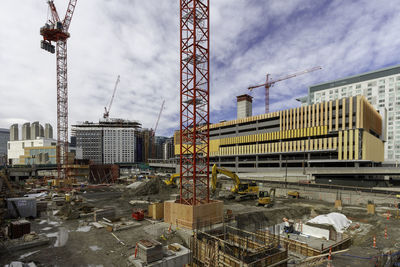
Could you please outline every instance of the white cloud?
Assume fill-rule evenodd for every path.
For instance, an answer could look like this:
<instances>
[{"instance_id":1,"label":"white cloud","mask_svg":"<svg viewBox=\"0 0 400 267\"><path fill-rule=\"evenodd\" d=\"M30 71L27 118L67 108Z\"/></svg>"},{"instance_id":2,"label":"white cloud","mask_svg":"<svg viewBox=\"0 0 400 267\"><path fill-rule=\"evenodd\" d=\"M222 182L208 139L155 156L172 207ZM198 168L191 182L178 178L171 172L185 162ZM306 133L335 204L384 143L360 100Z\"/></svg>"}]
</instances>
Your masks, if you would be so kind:
<instances>
[{"instance_id":1,"label":"white cloud","mask_svg":"<svg viewBox=\"0 0 400 267\"><path fill-rule=\"evenodd\" d=\"M335 1L299 0L293 1L220 0L211 2L211 121L236 118L235 96L247 92L248 85L264 81L266 72L271 73L274 78L319 65L323 66L323 70L282 82L271 89L271 110L279 110L297 105L295 98L305 94L309 85L378 68L399 62L400 28L399 6L393 1ZM162 101L167 100L160 122L158 134L170 135L179 125L179 1L135 0L79 0L70 28L71 37L68 43L69 91L69 121L71 125L78 121L96 121L102 116L104 107L110 99L117 74L122 75L111 112L111 117L119 117L141 121L144 127L154 127ZM3 0L0 6L0 118L0 127L8 127L15 122L33 121L50 122L56 128L56 87L55 56L40 49L39 28L46 22L47 12L46 1L13 0ZM254 92L254 114L263 112L264 95L261 88ZM65 13L67 1L55 0L61 18Z\"/></svg>"}]
</instances>

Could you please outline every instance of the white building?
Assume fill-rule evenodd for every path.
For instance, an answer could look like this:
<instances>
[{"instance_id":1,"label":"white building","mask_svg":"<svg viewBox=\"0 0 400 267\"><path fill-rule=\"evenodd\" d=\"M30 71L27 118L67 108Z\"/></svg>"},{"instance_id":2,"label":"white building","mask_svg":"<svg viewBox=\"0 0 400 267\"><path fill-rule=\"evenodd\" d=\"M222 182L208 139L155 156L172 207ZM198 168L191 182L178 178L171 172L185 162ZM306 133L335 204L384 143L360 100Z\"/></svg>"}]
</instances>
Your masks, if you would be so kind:
<instances>
[{"instance_id":1,"label":"white building","mask_svg":"<svg viewBox=\"0 0 400 267\"><path fill-rule=\"evenodd\" d=\"M141 126L139 122L119 119L108 119L97 123L89 122L85 122L73 125L72 132L76 139L77 146L82 147L83 155L83 159L87 159L97 164L131 163L136 162L137 146L137 135Z\"/></svg>"},{"instance_id":2,"label":"white building","mask_svg":"<svg viewBox=\"0 0 400 267\"><path fill-rule=\"evenodd\" d=\"M364 95L373 106L379 111L383 118L383 122L384 138L386 139L385 148L385 163L391 163L400 162L400 65L378 70L320 84L310 86L307 100L299 99L304 104L305 100L309 104L319 103L357 95Z\"/></svg>"},{"instance_id":3,"label":"white building","mask_svg":"<svg viewBox=\"0 0 400 267\"><path fill-rule=\"evenodd\" d=\"M104 164L112 164L117 162L122 163L130 163L135 162L135 149L136 145L135 142L136 138L135 137L136 129L132 128L122 128L115 127L111 128L105 128L103 136L103 148Z\"/></svg>"},{"instance_id":4,"label":"white building","mask_svg":"<svg viewBox=\"0 0 400 267\"><path fill-rule=\"evenodd\" d=\"M37 139L33 140L26 140L8 141L8 145L7 150L8 160L11 165L21 164L25 164L25 162L20 162L20 157L25 155L25 148L42 148L49 151L46 151L51 153L51 157L53 153L49 152L52 150L51 147L57 146L56 145L57 141L53 139L46 139L43 137L38 137ZM54 153L55 153L55 149L53 147Z\"/></svg>"}]
</instances>

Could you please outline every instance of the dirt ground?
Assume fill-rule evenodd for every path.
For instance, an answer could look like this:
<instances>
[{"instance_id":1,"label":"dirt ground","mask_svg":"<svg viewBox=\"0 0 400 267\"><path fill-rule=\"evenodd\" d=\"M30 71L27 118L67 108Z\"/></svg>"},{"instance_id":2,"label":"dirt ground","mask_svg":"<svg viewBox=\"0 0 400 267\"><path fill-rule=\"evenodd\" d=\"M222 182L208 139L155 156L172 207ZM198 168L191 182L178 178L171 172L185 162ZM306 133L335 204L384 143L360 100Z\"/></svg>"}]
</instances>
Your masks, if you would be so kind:
<instances>
[{"instance_id":1,"label":"dirt ground","mask_svg":"<svg viewBox=\"0 0 400 267\"><path fill-rule=\"evenodd\" d=\"M139 226L114 233L125 245L118 242L111 233L104 229L97 229L91 225L90 230L88 224L92 221L92 217L81 219L64 220L52 213L60 207L50 205L46 214L32 221L32 230L38 233L47 235L51 240L49 245L14 252L6 250L0 252L0 265L8 264L12 261L33 262L38 266L127 266L127 257L134 254L135 245L139 240L152 238L160 241L164 244L177 242L184 245L184 240L177 234L168 234L168 224L147 220L141 221ZM391 209L389 221L386 217L387 207L377 209L378 213L374 215L367 215L365 207L345 207L340 211L353 221L351 228L347 233L353 237L353 244L347 252L333 256L332 266L375 266L377 256L389 250L400 250L400 219L395 219L396 211ZM314 216L336 211L331 203L299 199L277 199L276 203L273 208L257 207L255 200L241 202L225 201L225 210L231 210L236 218L236 226L243 229L252 230L282 222L283 217L304 221ZM81 194L85 201L97 208L112 207L116 208L117 216L130 220L133 207L128 201L136 199L150 201L165 200L170 198L178 190L163 187L156 193L150 191L155 194L135 196L134 191L128 190L124 186L116 185L116 186L93 190ZM377 248L372 248L373 236L376 236ZM387 240L384 233L387 228ZM325 262L318 266L327 266ZM294 263L287 266L296 266ZM166 236L166 240L160 236Z\"/></svg>"}]
</instances>

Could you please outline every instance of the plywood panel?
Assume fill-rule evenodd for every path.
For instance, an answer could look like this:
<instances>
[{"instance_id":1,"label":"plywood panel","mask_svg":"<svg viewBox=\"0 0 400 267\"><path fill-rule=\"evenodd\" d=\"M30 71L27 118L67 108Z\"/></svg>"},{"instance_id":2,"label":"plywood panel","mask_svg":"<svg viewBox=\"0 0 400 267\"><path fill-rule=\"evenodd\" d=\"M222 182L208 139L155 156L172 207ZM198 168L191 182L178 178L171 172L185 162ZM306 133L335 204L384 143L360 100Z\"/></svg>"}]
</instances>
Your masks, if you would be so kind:
<instances>
[{"instance_id":1,"label":"plywood panel","mask_svg":"<svg viewBox=\"0 0 400 267\"><path fill-rule=\"evenodd\" d=\"M332 131L332 101L329 101L329 121L328 125L329 127L329 131Z\"/></svg>"},{"instance_id":2,"label":"plywood panel","mask_svg":"<svg viewBox=\"0 0 400 267\"><path fill-rule=\"evenodd\" d=\"M325 109L324 116L325 114L324 122L324 126L328 126L328 113L329 115L328 110L328 102L325 102Z\"/></svg>"},{"instance_id":3,"label":"plywood panel","mask_svg":"<svg viewBox=\"0 0 400 267\"><path fill-rule=\"evenodd\" d=\"M345 130L346 128L346 111L345 113L346 109L346 100L344 97L342 100L342 108L341 112L342 116L342 129Z\"/></svg>"},{"instance_id":4,"label":"plywood panel","mask_svg":"<svg viewBox=\"0 0 400 267\"><path fill-rule=\"evenodd\" d=\"M354 159L356 160L360 159L359 154L359 131L360 130L356 129L354 135L355 146L353 147L355 148L354 155Z\"/></svg>"},{"instance_id":5,"label":"plywood panel","mask_svg":"<svg viewBox=\"0 0 400 267\"><path fill-rule=\"evenodd\" d=\"M362 159L365 160L370 160L376 162L382 162L384 159L384 145L382 141L374 136L363 130L362 154Z\"/></svg>"},{"instance_id":6,"label":"plywood panel","mask_svg":"<svg viewBox=\"0 0 400 267\"><path fill-rule=\"evenodd\" d=\"M342 131L339 131L338 134L338 159L341 160L342 160Z\"/></svg>"},{"instance_id":7,"label":"plywood panel","mask_svg":"<svg viewBox=\"0 0 400 267\"><path fill-rule=\"evenodd\" d=\"M312 105L312 111L311 122L311 126L314 127L315 127L315 105L316 104Z\"/></svg>"},{"instance_id":8,"label":"plywood panel","mask_svg":"<svg viewBox=\"0 0 400 267\"><path fill-rule=\"evenodd\" d=\"M357 129L360 128L360 99L361 99L360 95L357 95L356 98L356 127Z\"/></svg>"},{"instance_id":9,"label":"plywood panel","mask_svg":"<svg viewBox=\"0 0 400 267\"><path fill-rule=\"evenodd\" d=\"M349 158L347 159L352 160L353 160L353 137L354 133L353 130L349 130Z\"/></svg>"},{"instance_id":10,"label":"plywood panel","mask_svg":"<svg viewBox=\"0 0 400 267\"><path fill-rule=\"evenodd\" d=\"M348 131L343 131L343 160L347 160L348 158Z\"/></svg>"},{"instance_id":11,"label":"plywood panel","mask_svg":"<svg viewBox=\"0 0 400 267\"><path fill-rule=\"evenodd\" d=\"M304 106L300 107L300 128L304 128L303 123L304 116L304 112L302 111L304 111L304 107L302 107Z\"/></svg>"},{"instance_id":12,"label":"plywood panel","mask_svg":"<svg viewBox=\"0 0 400 267\"><path fill-rule=\"evenodd\" d=\"M339 100L337 99L336 98L335 105L336 103L335 107L336 105L335 116L336 116L335 121L335 130L338 131L339 129Z\"/></svg>"},{"instance_id":13,"label":"plywood panel","mask_svg":"<svg viewBox=\"0 0 400 267\"><path fill-rule=\"evenodd\" d=\"M350 97L349 100L349 124L348 122L349 126L348 125L349 129L352 129L353 127L353 97Z\"/></svg>"}]
</instances>

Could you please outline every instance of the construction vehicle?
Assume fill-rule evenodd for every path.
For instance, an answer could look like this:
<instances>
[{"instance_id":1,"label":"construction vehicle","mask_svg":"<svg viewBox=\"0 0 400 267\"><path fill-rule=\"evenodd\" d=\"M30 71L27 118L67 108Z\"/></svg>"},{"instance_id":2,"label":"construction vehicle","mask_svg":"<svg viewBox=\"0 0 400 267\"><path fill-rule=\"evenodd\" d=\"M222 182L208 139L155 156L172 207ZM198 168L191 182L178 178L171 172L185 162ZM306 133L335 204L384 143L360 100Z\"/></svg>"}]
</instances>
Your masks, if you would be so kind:
<instances>
[{"instance_id":1,"label":"construction vehicle","mask_svg":"<svg viewBox=\"0 0 400 267\"><path fill-rule=\"evenodd\" d=\"M227 196L228 199L235 198L236 201L240 201L250 199L256 199L258 195L259 187L255 182L248 182L244 183L240 181L239 177L233 172L221 167L217 167L215 163L212 168L212 173L211 186L212 192L215 192L217 185L217 175L222 174L229 177L234 181L234 185L231 190L231 194Z\"/></svg>"},{"instance_id":2,"label":"construction vehicle","mask_svg":"<svg viewBox=\"0 0 400 267\"><path fill-rule=\"evenodd\" d=\"M181 176L179 175L181 174L177 173L172 175L171 175L169 179L164 180L164 183L169 186L176 186L176 179Z\"/></svg>"},{"instance_id":3,"label":"construction vehicle","mask_svg":"<svg viewBox=\"0 0 400 267\"><path fill-rule=\"evenodd\" d=\"M271 207L274 205L275 199L275 194L276 190L275 188L271 188L269 192L267 191L259 191L258 196L257 206Z\"/></svg>"},{"instance_id":4,"label":"construction vehicle","mask_svg":"<svg viewBox=\"0 0 400 267\"><path fill-rule=\"evenodd\" d=\"M296 198L300 198L300 193L297 191L288 191L287 194L289 197Z\"/></svg>"}]
</instances>

